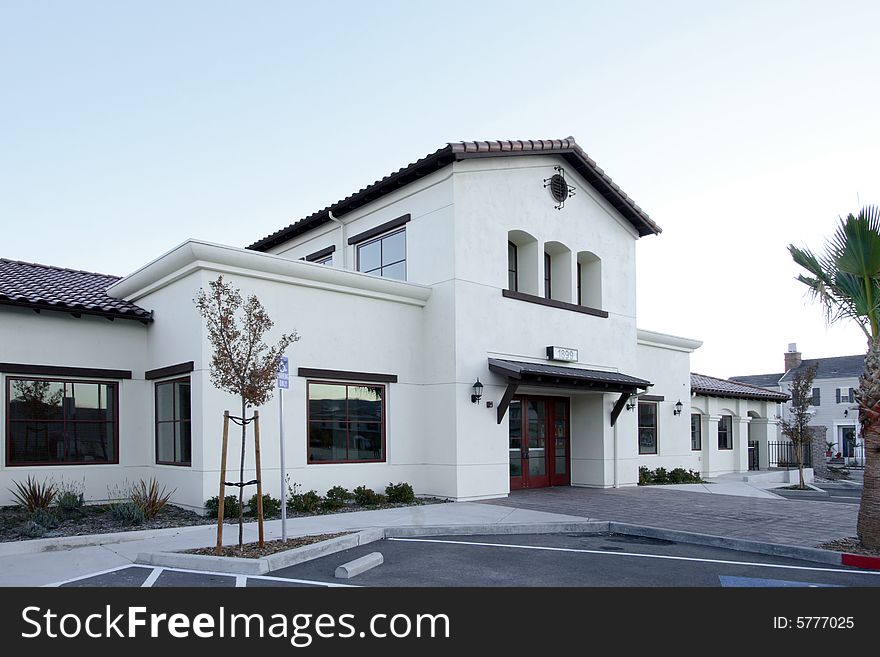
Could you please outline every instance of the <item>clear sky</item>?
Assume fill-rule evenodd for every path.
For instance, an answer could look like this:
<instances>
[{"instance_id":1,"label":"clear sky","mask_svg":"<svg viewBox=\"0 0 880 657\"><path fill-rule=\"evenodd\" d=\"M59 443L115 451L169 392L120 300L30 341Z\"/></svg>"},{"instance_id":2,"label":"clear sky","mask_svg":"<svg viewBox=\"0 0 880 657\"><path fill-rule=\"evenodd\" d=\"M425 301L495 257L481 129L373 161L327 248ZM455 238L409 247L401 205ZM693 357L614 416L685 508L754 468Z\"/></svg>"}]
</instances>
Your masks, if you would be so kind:
<instances>
[{"instance_id":1,"label":"clear sky","mask_svg":"<svg viewBox=\"0 0 880 657\"><path fill-rule=\"evenodd\" d=\"M779 371L787 343L796 342L806 358L863 352L864 340L854 326L827 329L819 308L806 300L785 247L790 242L819 247L841 215L880 201L880 2L728 2L418 2L221 2L0 0L0 256L123 275L190 237L243 246L454 140L556 138L570 135L664 228L662 235L640 239L638 250L639 326L704 340L692 359L693 371L720 376Z\"/></svg>"}]
</instances>

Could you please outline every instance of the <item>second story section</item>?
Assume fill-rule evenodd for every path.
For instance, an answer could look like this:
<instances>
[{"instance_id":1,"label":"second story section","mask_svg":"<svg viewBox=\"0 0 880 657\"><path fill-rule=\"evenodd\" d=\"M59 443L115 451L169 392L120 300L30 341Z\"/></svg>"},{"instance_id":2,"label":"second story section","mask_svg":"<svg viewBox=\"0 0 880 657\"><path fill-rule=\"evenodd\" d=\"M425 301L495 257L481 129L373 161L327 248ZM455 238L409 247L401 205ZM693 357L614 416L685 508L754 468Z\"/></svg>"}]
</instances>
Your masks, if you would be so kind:
<instances>
[{"instance_id":1,"label":"second story section","mask_svg":"<svg viewBox=\"0 0 880 657\"><path fill-rule=\"evenodd\" d=\"M602 316L613 314L635 317L635 241L641 236L659 234L660 228L588 157L572 137L559 140L464 142L450 144L357 192L250 245L250 249L383 277L433 286L456 280L497 289L510 298Z\"/></svg>"}]
</instances>

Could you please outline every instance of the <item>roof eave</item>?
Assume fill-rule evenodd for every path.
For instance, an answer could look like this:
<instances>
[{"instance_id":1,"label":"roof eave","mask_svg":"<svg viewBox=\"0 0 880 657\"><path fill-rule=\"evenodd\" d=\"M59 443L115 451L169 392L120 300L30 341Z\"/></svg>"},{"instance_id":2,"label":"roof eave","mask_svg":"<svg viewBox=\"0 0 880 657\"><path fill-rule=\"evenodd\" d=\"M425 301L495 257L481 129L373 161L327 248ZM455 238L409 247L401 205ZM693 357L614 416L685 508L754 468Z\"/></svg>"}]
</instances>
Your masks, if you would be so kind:
<instances>
[{"instance_id":1,"label":"roof eave","mask_svg":"<svg viewBox=\"0 0 880 657\"><path fill-rule=\"evenodd\" d=\"M68 306L46 302L40 302L0 298L0 305L30 309L39 312L45 310L68 314L75 316L84 315L103 317L110 320L121 319L138 321L146 325L151 323L155 320L150 312L140 315L133 313L115 312L76 306Z\"/></svg>"},{"instance_id":2,"label":"roof eave","mask_svg":"<svg viewBox=\"0 0 880 657\"><path fill-rule=\"evenodd\" d=\"M663 230L646 214L594 163L570 136L565 140L559 140L560 147L555 148L496 150L467 150L461 142L451 144L368 186L340 201L293 223L247 246L248 250L265 251L328 222L330 212L340 217L401 187L457 161L476 158L539 155L557 155L562 157L622 215L631 223L641 237L660 234Z\"/></svg>"}]
</instances>

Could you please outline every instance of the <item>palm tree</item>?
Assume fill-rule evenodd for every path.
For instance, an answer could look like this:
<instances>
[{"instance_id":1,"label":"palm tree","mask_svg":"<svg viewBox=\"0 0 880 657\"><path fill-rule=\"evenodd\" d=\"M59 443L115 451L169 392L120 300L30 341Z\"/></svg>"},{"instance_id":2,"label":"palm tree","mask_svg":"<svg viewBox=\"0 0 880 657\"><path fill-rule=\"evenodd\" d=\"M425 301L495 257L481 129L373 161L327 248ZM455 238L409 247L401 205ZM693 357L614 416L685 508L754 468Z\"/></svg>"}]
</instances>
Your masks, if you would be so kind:
<instances>
[{"instance_id":1,"label":"palm tree","mask_svg":"<svg viewBox=\"0 0 880 657\"><path fill-rule=\"evenodd\" d=\"M799 275L798 280L806 285L815 299L819 301L825 311L827 320L830 324L843 319L853 319L865 334L868 343L864 372L860 377L856 397L859 407L859 417L866 455L864 483L859 512L857 530L861 544L871 548L880 548L880 443L880 207L868 206L862 209L856 217L851 214L841 221L834 235L826 242L824 255L817 257L810 250L789 245L789 252L796 263L806 270L809 275Z\"/></svg>"}]
</instances>

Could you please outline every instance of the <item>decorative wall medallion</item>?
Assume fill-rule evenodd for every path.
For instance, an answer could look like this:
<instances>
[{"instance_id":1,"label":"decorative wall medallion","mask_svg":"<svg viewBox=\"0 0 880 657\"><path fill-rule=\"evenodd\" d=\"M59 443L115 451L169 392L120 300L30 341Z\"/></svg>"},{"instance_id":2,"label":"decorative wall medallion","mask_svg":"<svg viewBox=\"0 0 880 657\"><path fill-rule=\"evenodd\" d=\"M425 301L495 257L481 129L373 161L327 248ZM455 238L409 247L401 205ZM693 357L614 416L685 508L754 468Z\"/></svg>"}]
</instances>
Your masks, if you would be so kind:
<instances>
[{"instance_id":1,"label":"decorative wall medallion","mask_svg":"<svg viewBox=\"0 0 880 657\"><path fill-rule=\"evenodd\" d=\"M560 210L564 207L565 202L570 196L574 196L576 191L574 187L568 184L565 178L565 172L563 168L555 165L554 169L557 173L548 178L544 178L544 188L549 188L551 196L556 202L555 209Z\"/></svg>"}]
</instances>

